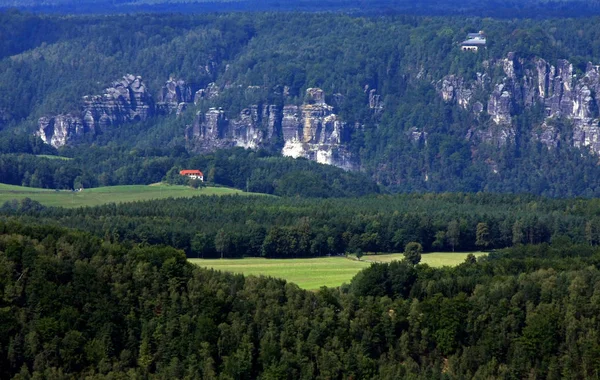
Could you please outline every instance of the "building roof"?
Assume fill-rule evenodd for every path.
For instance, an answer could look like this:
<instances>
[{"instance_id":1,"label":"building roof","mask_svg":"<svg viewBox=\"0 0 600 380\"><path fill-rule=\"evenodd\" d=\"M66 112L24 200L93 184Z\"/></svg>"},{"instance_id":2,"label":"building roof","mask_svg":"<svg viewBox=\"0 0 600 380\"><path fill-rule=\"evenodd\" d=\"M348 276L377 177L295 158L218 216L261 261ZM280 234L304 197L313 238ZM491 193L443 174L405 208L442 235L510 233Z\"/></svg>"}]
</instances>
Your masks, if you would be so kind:
<instances>
[{"instance_id":1,"label":"building roof","mask_svg":"<svg viewBox=\"0 0 600 380\"><path fill-rule=\"evenodd\" d=\"M481 38L485 38L484 37L483 33L479 32L480 33L468 33L467 35L467 39Z\"/></svg>"},{"instance_id":2,"label":"building roof","mask_svg":"<svg viewBox=\"0 0 600 380\"><path fill-rule=\"evenodd\" d=\"M463 46L484 46L486 43L486 39L476 38L472 38L474 39L468 39L460 44Z\"/></svg>"},{"instance_id":3,"label":"building roof","mask_svg":"<svg viewBox=\"0 0 600 380\"><path fill-rule=\"evenodd\" d=\"M203 174L201 171L197 170L181 170L180 173L180 175L196 175L203 176Z\"/></svg>"}]
</instances>

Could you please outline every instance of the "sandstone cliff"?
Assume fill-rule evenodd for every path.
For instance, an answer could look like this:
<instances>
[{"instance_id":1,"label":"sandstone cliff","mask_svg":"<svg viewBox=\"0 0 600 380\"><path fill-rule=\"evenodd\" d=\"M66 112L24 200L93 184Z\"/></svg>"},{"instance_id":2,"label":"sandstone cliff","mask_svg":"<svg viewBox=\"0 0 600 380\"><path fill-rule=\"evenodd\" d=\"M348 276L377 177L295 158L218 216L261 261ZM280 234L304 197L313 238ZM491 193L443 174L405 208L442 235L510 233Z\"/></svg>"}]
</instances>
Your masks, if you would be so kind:
<instances>
[{"instance_id":1,"label":"sandstone cliff","mask_svg":"<svg viewBox=\"0 0 600 380\"><path fill-rule=\"evenodd\" d=\"M182 80L171 79L165 83L160 92L157 99L157 114L167 114L176 113L177 117L187 108L187 104L194 102L195 94L193 86L186 84L186 82Z\"/></svg>"},{"instance_id":2,"label":"sandstone cliff","mask_svg":"<svg viewBox=\"0 0 600 380\"><path fill-rule=\"evenodd\" d=\"M92 95L83 97L82 111L78 114L65 114L49 117L39 118L37 135L41 137L43 141L55 147L59 147L74 141L88 133L96 134L101 132L109 126L119 125L131 121L138 121L145 120L157 113L156 106L141 77L132 75L126 75L120 80L113 83L111 87L107 88L103 95Z\"/></svg>"},{"instance_id":3,"label":"sandstone cliff","mask_svg":"<svg viewBox=\"0 0 600 380\"><path fill-rule=\"evenodd\" d=\"M304 104L279 106L273 105L253 105L241 111L237 117L228 119L224 110L214 107L205 112L199 112L194 121L186 130L186 139L189 149L196 152L210 152L216 149L238 146L246 148L279 147L284 155L305 158L351 170L358 166L356 159L352 158L346 147L352 129L333 112L333 107L325 102L324 92L317 88L308 88ZM155 102L140 76L127 75L106 89L104 95L84 96L81 113L70 113L39 118L37 135L45 142L56 147L76 142L86 135L96 135L111 126L117 126L127 122L145 120L156 115L181 114L189 104L203 100L213 101L219 96L220 88L212 82L206 88L197 90L183 81L171 78L161 89ZM377 112L384 108L379 96L372 89L369 93L369 107Z\"/></svg>"},{"instance_id":4,"label":"sandstone cliff","mask_svg":"<svg viewBox=\"0 0 600 380\"><path fill-rule=\"evenodd\" d=\"M322 163L330 164L349 170L357 167L357 162L350 154L345 145L349 140L351 128L333 112L333 107L326 104L323 90L316 88L308 88L305 103L300 106L294 105L287 105L280 107L273 105L252 106L243 110L236 118L229 120L222 109L212 108L206 112L198 114L193 124L187 127L186 139L191 150L198 152L206 152L221 148L237 146L248 148L258 148L283 142L282 153L287 156L302 157Z\"/></svg>"},{"instance_id":5,"label":"sandstone cliff","mask_svg":"<svg viewBox=\"0 0 600 380\"><path fill-rule=\"evenodd\" d=\"M477 78L469 81L453 75L447 76L436 84L439 93L446 102L455 102L460 106L475 113L485 110L489 116L490 123L470 129L466 139L477 140L501 146L514 139L516 134L513 118L527 109L539 104L545 111L545 121L531 131L531 138L537 139L550 148L558 146L562 136L553 123L559 119L564 119L572 122L572 128L569 132L568 140L576 147L586 147L596 154L600 154L600 136L599 117L600 99L596 96L600 91L600 83L599 66L588 63L583 74L577 75L574 71L573 65L567 60L559 60L552 64L540 58L528 60L509 54L506 58L486 63L487 71L483 73L477 73ZM487 99L484 105L473 101L473 96L479 90ZM503 76L492 79L491 73L501 68Z\"/></svg>"}]
</instances>

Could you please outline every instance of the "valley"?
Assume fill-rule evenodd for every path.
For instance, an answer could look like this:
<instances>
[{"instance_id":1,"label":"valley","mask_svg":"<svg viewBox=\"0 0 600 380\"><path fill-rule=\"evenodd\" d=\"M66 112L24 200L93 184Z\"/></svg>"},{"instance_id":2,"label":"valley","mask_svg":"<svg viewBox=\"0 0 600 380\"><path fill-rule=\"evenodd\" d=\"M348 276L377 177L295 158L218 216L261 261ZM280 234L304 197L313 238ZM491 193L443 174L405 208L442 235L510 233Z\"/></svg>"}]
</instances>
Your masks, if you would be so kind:
<instances>
[{"instance_id":1,"label":"valley","mask_svg":"<svg viewBox=\"0 0 600 380\"><path fill-rule=\"evenodd\" d=\"M600 371L600 30L600 6L592 1L406 1L306 0L285 2L165 0L58 1L0 0L0 379L414 379L596 379Z\"/></svg>"}]
</instances>

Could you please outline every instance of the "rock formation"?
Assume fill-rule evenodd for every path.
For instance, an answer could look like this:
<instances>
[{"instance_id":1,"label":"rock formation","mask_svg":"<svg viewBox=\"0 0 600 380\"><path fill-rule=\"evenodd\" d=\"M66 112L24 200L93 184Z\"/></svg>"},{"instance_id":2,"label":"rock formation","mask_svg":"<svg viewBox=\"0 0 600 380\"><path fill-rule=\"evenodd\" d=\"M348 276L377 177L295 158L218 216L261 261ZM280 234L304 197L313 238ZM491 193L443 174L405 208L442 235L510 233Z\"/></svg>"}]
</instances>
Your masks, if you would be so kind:
<instances>
[{"instance_id":1,"label":"rock formation","mask_svg":"<svg viewBox=\"0 0 600 380\"><path fill-rule=\"evenodd\" d=\"M333 113L333 107L326 104L323 90L316 88L308 88L305 103L300 106L294 105L287 105L280 107L274 105L252 106L243 110L236 118L229 120L222 109L212 108L206 112L198 114L193 124L187 127L186 138L189 148L197 152L205 152L220 148L239 146L247 148L255 148L271 145L277 141L283 140L282 153L287 156L302 157L322 163L338 166L350 170L358 165L344 146L349 140L350 128Z\"/></svg>"},{"instance_id":2,"label":"rock formation","mask_svg":"<svg viewBox=\"0 0 600 380\"><path fill-rule=\"evenodd\" d=\"M71 142L76 138L88 131L81 117L70 114L58 115L54 117L43 117L38 120L38 136L45 142L55 147L59 147L67 144Z\"/></svg>"},{"instance_id":3,"label":"rock formation","mask_svg":"<svg viewBox=\"0 0 600 380\"><path fill-rule=\"evenodd\" d=\"M221 148L227 148L237 146L248 148L256 148L266 145L272 141L280 125L280 110L273 106L258 106L254 105L241 111L237 118L229 120L222 109L211 108L205 113L198 113L192 125L187 127L186 136L189 147L196 152L209 152Z\"/></svg>"},{"instance_id":4,"label":"rock formation","mask_svg":"<svg viewBox=\"0 0 600 380\"><path fill-rule=\"evenodd\" d=\"M545 120L541 125L534 127L531 136L550 148L557 147L561 137L567 137L575 147L587 147L596 154L600 154L600 134L599 117L600 99L596 94L600 93L600 70L599 66L588 63L584 73L578 76L574 71L573 65L568 60L559 60L553 65L540 58L529 60L518 58L512 52L506 58L486 63L490 73L497 68L501 68L504 73L503 78L495 78L494 83L481 78L491 78L489 73L477 73L477 79L469 81L454 75L448 75L436 84L440 96L447 102L455 102L462 107L477 113L482 111L482 103L472 102L472 94L480 89L487 93L486 111L490 118L491 125L476 129L470 129L466 137L470 139L476 138L485 142L502 145L515 137L515 132L513 118L538 103L545 109ZM562 136L553 123L560 118L572 122L572 129L567 136Z\"/></svg>"},{"instance_id":5,"label":"rock formation","mask_svg":"<svg viewBox=\"0 0 600 380\"><path fill-rule=\"evenodd\" d=\"M83 101L83 110L78 114L66 114L39 118L37 135L41 137L43 141L55 147L59 147L77 140L84 134L89 133L95 134L100 133L109 126L121 124L127 122L144 120L156 114L157 111L152 97L148 91L140 76L126 75L119 81L114 82L111 87L107 88L103 95L84 96Z\"/></svg>"},{"instance_id":6,"label":"rock formation","mask_svg":"<svg viewBox=\"0 0 600 380\"><path fill-rule=\"evenodd\" d=\"M177 80L172 78L164 84L157 98L157 114L168 114L175 113L178 117L186 108L188 103L194 102L195 93L193 87L182 80Z\"/></svg>"}]
</instances>

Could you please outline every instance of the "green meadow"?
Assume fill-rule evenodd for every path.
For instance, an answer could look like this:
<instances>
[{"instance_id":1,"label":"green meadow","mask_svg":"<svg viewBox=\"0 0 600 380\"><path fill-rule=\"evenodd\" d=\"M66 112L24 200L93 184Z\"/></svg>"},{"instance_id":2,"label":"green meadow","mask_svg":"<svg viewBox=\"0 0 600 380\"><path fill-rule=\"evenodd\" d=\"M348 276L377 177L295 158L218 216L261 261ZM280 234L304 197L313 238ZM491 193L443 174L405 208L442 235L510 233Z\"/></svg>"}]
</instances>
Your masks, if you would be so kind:
<instances>
[{"instance_id":1,"label":"green meadow","mask_svg":"<svg viewBox=\"0 0 600 380\"><path fill-rule=\"evenodd\" d=\"M422 254L422 258L421 263L426 264L433 267L454 266L458 265L465 261L468 254L472 254L478 258L486 254L485 252L432 252ZM361 260L373 262L383 262L387 263L396 260L402 260L405 256L401 253L395 253L393 254L372 254L363 256Z\"/></svg>"},{"instance_id":2,"label":"green meadow","mask_svg":"<svg viewBox=\"0 0 600 380\"><path fill-rule=\"evenodd\" d=\"M403 254L380 254L364 256L361 261L344 257L331 257L300 259L275 259L255 258L233 259L189 259L189 261L197 265L217 270L238 273L246 275L267 276L281 278L296 284L301 288L311 290L318 289L323 286L336 287L349 282L359 271L370 266L372 262L389 262L403 259ZM469 252L436 252L423 254L421 262L436 267L458 265L464 261ZM475 257L483 256L484 252L474 252Z\"/></svg>"},{"instance_id":3,"label":"green meadow","mask_svg":"<svg viewBox=\"0 0 600 380\"><path fill-rule=\"evenodd\" d=\"M208 187L196 189L186 186L167 185L163 184L145 185L114 186L85 189L78 192L63 190L58 191L54 190L24 187L4 184L0 184L0 205L9 200L29 198L47 206L57 206L69 208L87 206L96 206L109 203L117 203L152 200L154 199L191 197L201 195L230 195L234 194L247 195L253 194L236 189L220 187Z\"/></svg>"}]
</instances>

